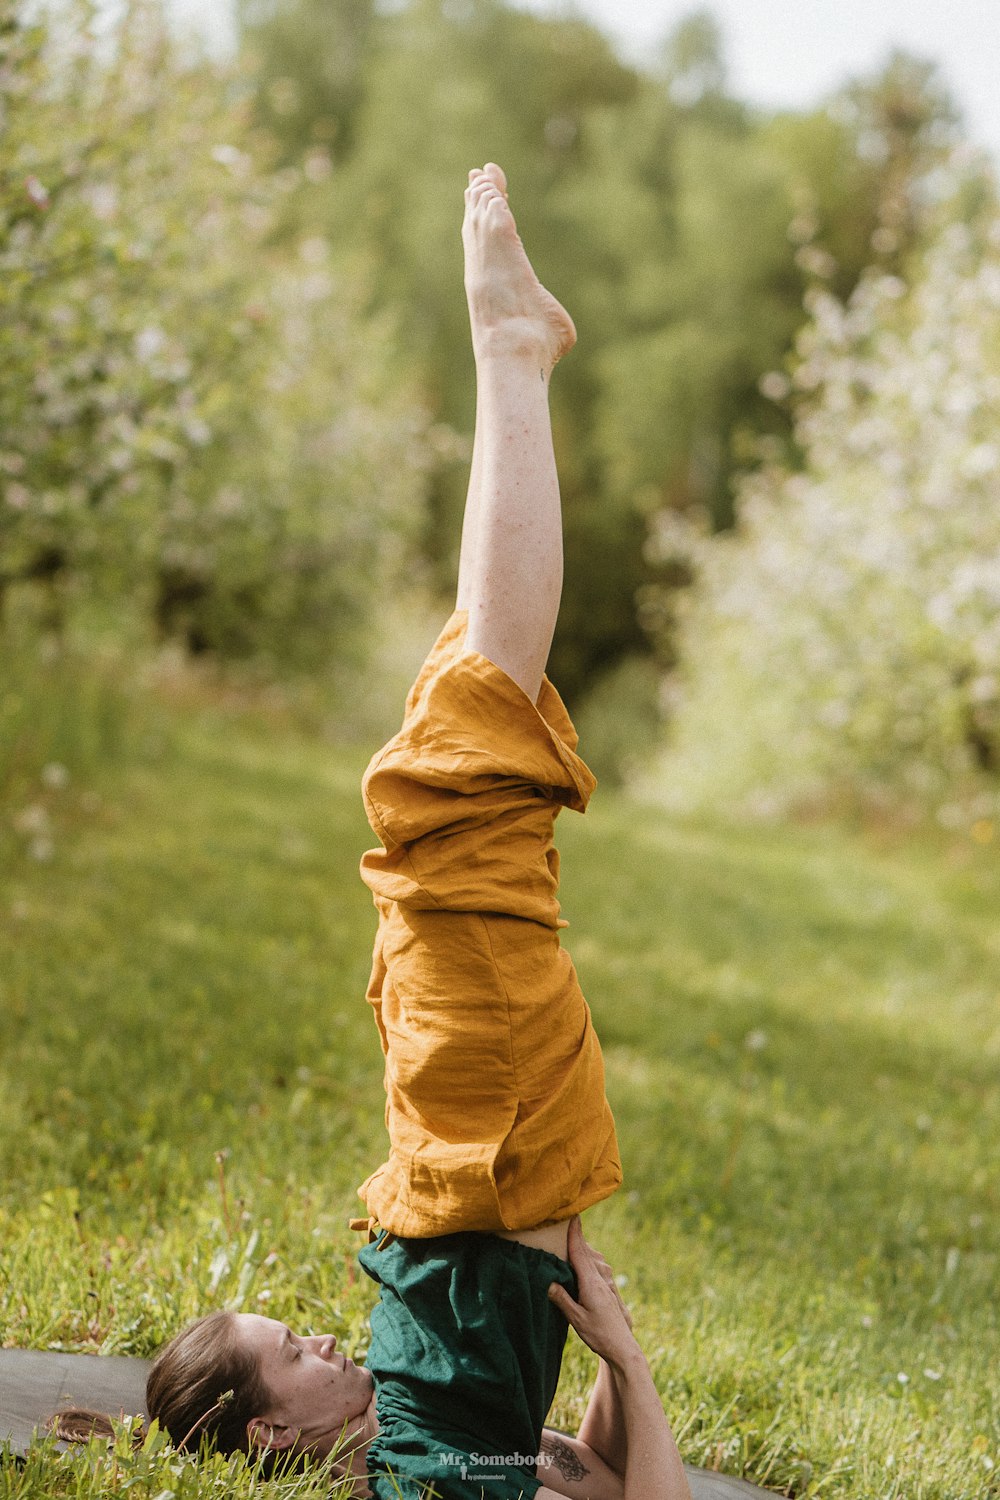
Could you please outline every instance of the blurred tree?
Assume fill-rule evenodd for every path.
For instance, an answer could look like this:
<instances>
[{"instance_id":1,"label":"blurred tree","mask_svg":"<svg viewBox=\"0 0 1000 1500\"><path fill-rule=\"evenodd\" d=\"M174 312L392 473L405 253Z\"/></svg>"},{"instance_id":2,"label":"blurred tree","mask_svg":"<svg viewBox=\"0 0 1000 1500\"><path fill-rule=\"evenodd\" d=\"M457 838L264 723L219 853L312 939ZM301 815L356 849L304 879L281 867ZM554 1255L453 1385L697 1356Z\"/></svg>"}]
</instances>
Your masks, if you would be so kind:
<instances>
[{"instance_id":1,"label":"blurred tree","mask_svg":"<svg viewBox=\"0 0 1000 1500\"><path fill-rule=\"evenodd\" d=\"M678 105L687 107L722 99L725 93L726 77L721 31L710 10L703 8L691 12L679 21L668 36L662 49L663 69L671 96Z\"/></svg>"},{"instance_id":2,"label":"blurred tree","mask_svg":"<svg viewBox=\"0 0 1000 1500\"><path fill-rule=\"evenodd\" d=\"M580 226L561 217L556 206L559 185L575 171L584 123L591 110L620 107L637 93L639 77L619 62L603 35L582 21L536 17L494 0L471 0L461 5L415 0L385 20L377 50L372 52L355 129L355 146L316 201L318 220L337 242L353 246L369 280L373 309L392 309L399 318L406 362L422 374L427 404L446 424L472 435L475 379L462 286L461 199L469 166L490 159L501 161L512 180L519 222L540 275L577 308L570 269L586 263L572 237ZM585 364L576 382L577 354L561 373L553 404L571 533L575 496L587 484ZM432 491L424 549L443 588L453 577L467 474L464 464L439 468ZM627 634L637 633L618 590L613 608L628 620ZM635 527L630 551L638 552L641 528Z\"/></svg>"},{"instance_id":3,"label":"blurred tree","mask_svg":"<svg viewBox=\"0 0 1000 1500\"><path fill-rule=\"evenodd\" d=\"M719 29L709 9L697 8L673 27L648 74L623 65L599 31L576 17L528 15L502 0L415 0L373 13L357 0L242 0L246 35L259 60L264 117L274 86L301 79L295 105L277 125L284 151L305 150L321 135L336 92L329 83L348 19L362 42L346 47L353 80L332 174L314 198L318 225L354 253L368 281L371 306L398 315L406 363L419 370L426 403L447 426L472 435L473 375L461 282L458 200L469 164L499 159L510 175L518 219L540 275L573 311L581 342L553 385L553 411L566 509L567 585L552 667L574 700L626 655L650 650L650 626L666 661L673 653L662 583L684 579L684 569L651 563L645 547L649 516L663 508L705 512L716 530L733 524L736 473L757 463L762 438L790 456L795 445L788 414L772 398L782 384L807 285L819 276L845 298L872 259L906 255L920 237L921 214L891 208L903 200L917 205L954 126L954 111L930 66L898 54L875 79L857 81L816 110L803 114L751 111L729 91ZM436 469L424 545L442 588L452 581L466 477L462 463ZM303 43L299 62L281 40L285 28Z\"/></svg>"},{"instance_id":4,"label":"blurred tree","mask_svg":"<svg viewBox=\"0 0 1000 1500\"><path fill-rule=\"evenodd\" d=\"M671 752L662 766L663 788L676 804L786 812L804 803L847 801L853 807L936 812L948 826L996 816L1000 805L1000 450L1000 215L996 191L982 165L958 157L950 174L953 192L944 226L914 263L912 283L875 268L864 276L846 305L818 287L810 293L811 319L798 338L796 436L804 460L796 469L774 461L742 481L738 530L692 544L699 574L683 631L697 646L686 652ZM977 176L990 205L973 227L963 222L969 177ZM667 547L677 544L676 528L667 527Z\"/></svg>"},{"instance_id":5,"label":"blurred tree","mask_svg":"<svg viewBox=\"0 0 1000 1500\"><path fill-rule=\"evenodd\" d=\"M321 236L291 232L304 172L272 169L247 123L247 89L238 74L206 64L181 66L156 0L133 0L103 48L94 41L95 6L70 0L56 12L29 17L28 5L7 8L0 86L5 152L0 179L0 599L44 586L48 622L102 599L110 613L182 638L188 647L314 667L359 641L399 560L400 544L419 524L425 455L422 412L391 372L386 327L361 318L358 292Z\"/></svg>"},{"instance_id":6,"label":"blurred tree","mask_svg":"<svg viewBox=\"0 0 1000 1500\"><path fill-rule=\"evenodd\" d=\"M871 80L856 81L841 91L835 107L853 128L859 158L875 165L878 180L877 201L878 223L872 237L872 248L888 270L905 270L908 251L921 242L926 225L928 177L945 161L959 139L960 115L940 77L937 64L897 49L893 51L882 71Z\"/></svg>"},{"instance_id":7,"label":"blurred tree","mask_svg":"<svg viewBox=\"0 0 1000 1500\"><path fill-rule=\"evenodd\" d=\"M237 22L245 45L254 57L257 117L280 144L283 161L296 163L310 144L326 145L336 162L348 158L356 143L356 121L364 96L366 73L378 40L379 8L375 0L237 0Z\"/></svg>"},{"instance_id":8,"label":"blurred tree","mask_svg":"<svg viewBox=\"0 0 1000 1500\"><path fill-rule=\"evenodd\" d=\"M490 159L502 162L510 177L521 228L541 278L571 297L566 229L549 210L558 183L573 169L583 119L589 109L627 98L635 90L635 75L621 66L600 34L582 22L551 21L511 9L497 0L471 0L462 7L421 0L397 16L367 94L355 156L344 172L334 209L336 226L361 237L375 260L374 302L400 309L409 358L426 369L429 399L445 420L469 432L473 426L474 378L462 285L461 198L470 165ZM453 572L466 475L458 473L439 487L431 509L427 548L446 578Z\"/></svg>"},{"instance_id":9,"label":"blurred tree","mask_svg":"<svg viewBox=\"0 0 1000 1500\"><path fill-rule=\"evenodd\" d=\"M460 197L469 164L497 158L510 173L518 219L540 275L573 311L582 339L553 386L553 413L567 515L567 590L552 666L572 701L606 680L614 703L650 689L651 673L626 669L629 657L650 651L673 660L673 590L688 577L684 562L646 544L651 516L704 514L717 531L736 519L739 473L767 461L804 462L782 397L805 287L818 280L845 300L870 261L905 274L940 213L940 167L959 125L933 66L897 53L874 79L856 80L808 114L755 112L730 95L717 23L701 8L677 23L649 73L624 66L600 32L576 17L530 15L501 0L239 0L245 63L236 70L178 61L154 0L132 0L111 46L95 48L92 0L69 0L51 13L8 2L1 83L5 154L0 176L0 422L0 587L45 580L50 607L99 586L199 647L320 661L332 625L343 644L413 529L441 587L453 579L475 389L461 284ZM961 214L972 221L984 199L981 179L967 177Z\"/></svg>"}]
</instances>

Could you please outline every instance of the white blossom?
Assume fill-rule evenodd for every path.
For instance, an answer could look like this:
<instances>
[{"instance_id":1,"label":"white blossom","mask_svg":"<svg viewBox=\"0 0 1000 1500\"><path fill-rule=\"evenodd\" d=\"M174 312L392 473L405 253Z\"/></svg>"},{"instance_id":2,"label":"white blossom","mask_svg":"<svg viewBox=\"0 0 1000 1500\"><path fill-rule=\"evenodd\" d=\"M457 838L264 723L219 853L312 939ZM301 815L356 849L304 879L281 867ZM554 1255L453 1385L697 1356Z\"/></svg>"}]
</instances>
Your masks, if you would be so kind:
<instances>
[{"instance_id":1,"label":"white blossom","mask_svg":"<svg viewBox=\"0 0 1000 1500\"><path fill-rule=\"evenodd\" d=\"M682 670L668 697L676 706L672 737L653 789L674 805L724 804L779 812L851 789L860 800L934 811L945 826L968 827L982 797L987 821L1000 809L1000 264L1000 222L980 250L965 224L948 226L929 247L912 286L880 273L864 277L846 305L816 287L807 296L810 321L798 335L791 385L798 398L795 439L806 459L799 473L770 461L739 484L737 532L720 538L688 537L698 579L681 617ZM668 518L655 519L650 555L666 555L674 536ZM779 398L781 377L771 373L759 383L764 394Z\"/></svg>"}]
</instances>

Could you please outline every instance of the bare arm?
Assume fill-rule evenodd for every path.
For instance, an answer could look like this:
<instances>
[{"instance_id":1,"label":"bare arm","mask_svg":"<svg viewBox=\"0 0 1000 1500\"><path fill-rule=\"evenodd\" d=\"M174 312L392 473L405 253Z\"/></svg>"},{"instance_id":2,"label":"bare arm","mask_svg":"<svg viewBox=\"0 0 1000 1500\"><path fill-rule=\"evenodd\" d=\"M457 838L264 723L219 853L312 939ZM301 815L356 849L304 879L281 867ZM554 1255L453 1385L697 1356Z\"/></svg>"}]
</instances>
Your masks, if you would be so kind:
<instances>
[{"instance_id":1,"label":"bare arm","mask_svg":"<svg viewBox=\"0 0 1000 1500\"><path fill-rule=\"evenodd\" d=\"M588 1453L602 1466L593 1480L578 1476L571 1484L547 1468L537 1500L551 1500L555 1495L588 1496L595 1500L605 1497L605 1472L620 1476L622 1500L692 1500L677 1447L644 1354L632 1333L626 1313L612 1281L599 1268L605 1264L586 1244L577 1219L570 1229L570 1255L579 1283L579 1301L575 1301L562 1287L554 1283L549 1293L587 1345L600 1355L603 1364L579 1436L571 1445L582 1467L586 1468Z\"/></svg>"},{"instance_id":2,"label":"bare arm","mask_svg":"<svg viewBox=\"0 0 1000 1500\"><path fill-rule=\"evenodd\" d=\"M627 1456L625 1416L619 1391L608 1364L602 1358L590 1399L576 1438L544 1430L542 1444L554 1482L552 1486L568 1494L587 1493L596 1500L595 1485L603 1480L605 1469L617 1482L610 1492L620 1497ZM594 1247L587 1245L587 1251L591 1262L614 1293L628 1327L632 1328L631 1318L618 1292L612 1268ZM566 1481L573 1481L573 1489L566 1488Z\"/></svg>"},{"instance_id":3,"label":"bare arm","mask_svg":"<svg viewBox=\"0 0 1000 1500\"><path fill-rule=\"evenodd\" d=\"M627 1453L625 1417L619 1388L606 1361L602 1359L593 1391L578 1434L579 1440L600 1456L619 1474L624 1475ZM632 1330L632 1319L619 1294L612 1269L603 1256L592 1247L587 1246L591 1261L615 1296L628 1329Z\"/></svg>"}]
</instances>

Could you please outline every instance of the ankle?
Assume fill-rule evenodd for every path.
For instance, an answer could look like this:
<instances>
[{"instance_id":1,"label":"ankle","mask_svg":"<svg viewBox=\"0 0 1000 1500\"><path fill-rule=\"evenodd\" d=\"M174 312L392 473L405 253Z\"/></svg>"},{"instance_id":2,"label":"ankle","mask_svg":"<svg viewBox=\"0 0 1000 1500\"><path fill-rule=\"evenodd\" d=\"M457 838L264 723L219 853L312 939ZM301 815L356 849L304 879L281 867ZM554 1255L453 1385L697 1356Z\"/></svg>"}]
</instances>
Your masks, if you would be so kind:
<instances>
[{"instance_id":1,"label":"ankle","mask_svg":"<svg viewBox=\"0 0 1000 1500\"><path fill-rule=\"evenodd\" d=\"M508 367L512 373L530 371L535 379L541 370L543 379L547 381L556 362L552 338L531 319L509 319L498 325L474 327L472 338L474 355L477 367Z\"/></svg>"}]
</instances>

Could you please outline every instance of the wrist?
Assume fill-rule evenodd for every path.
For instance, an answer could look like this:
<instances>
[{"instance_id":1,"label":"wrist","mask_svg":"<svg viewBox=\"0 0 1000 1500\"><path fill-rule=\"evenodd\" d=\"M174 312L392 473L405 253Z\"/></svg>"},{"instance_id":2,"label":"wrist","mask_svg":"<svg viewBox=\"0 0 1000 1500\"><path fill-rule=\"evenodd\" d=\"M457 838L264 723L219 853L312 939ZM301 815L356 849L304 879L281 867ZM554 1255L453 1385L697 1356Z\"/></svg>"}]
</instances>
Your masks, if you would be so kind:
<instances>
[{"instance_id":1,"label":"wrist","mask_svg":"<svg viewBox=\"0 0 1000 1500\"><path fill-rule=\"evenodd\" d=\"M623 1344L621 1348L602 1356L612 1375L624 1381L629 1382L650 1374L647 1360L639 1344L633 1339L627 1344Z\"/></svg>"}]
</instances>

